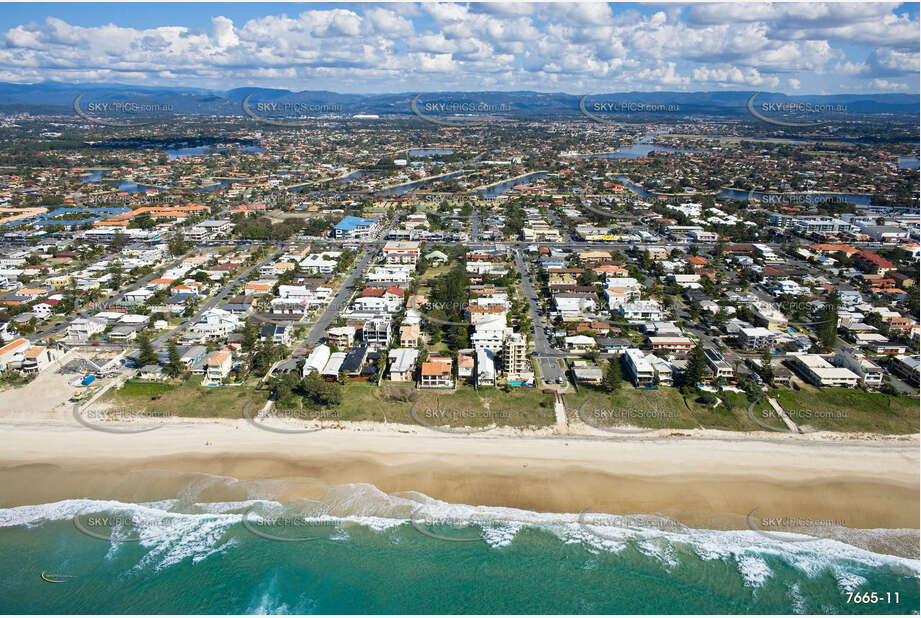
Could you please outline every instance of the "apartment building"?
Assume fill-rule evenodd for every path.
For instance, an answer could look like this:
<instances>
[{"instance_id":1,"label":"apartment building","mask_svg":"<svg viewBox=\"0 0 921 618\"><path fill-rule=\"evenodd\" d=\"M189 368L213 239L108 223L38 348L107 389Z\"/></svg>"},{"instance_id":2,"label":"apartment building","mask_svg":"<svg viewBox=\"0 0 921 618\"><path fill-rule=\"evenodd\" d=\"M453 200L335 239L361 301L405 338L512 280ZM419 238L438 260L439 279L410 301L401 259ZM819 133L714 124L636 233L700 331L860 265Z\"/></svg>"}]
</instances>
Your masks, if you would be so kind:
<instances>
[{"instance_id":1,"label":"apartment building","mask_svg":"<svg viewBox=\"0 0 921 618\"><path fill-rule=\"evenodd\" d=\"M884 373L882 368L862 355L844 349L840 349L835 356L835 364L850 370L859 376L862 385L868 388L878 388L882 386L884 382Z\"/></svg>"},{"instance_id":2,"label":"apartment building","mask_svg":"<svg viewBox=\"0 0 921 618\"><path fill-rule=\"evenodd\" d=\"M385 349L389 347L390 341L392 334L392 323L390 319L382 318L368 320L364 322L362 339L365 345L373 349Z\"/></svg>"},{"instance_id":3,"label":"apartment building","mask_svg":"<svg viewBox=\"0 0 921 618\"><path fill-rule=\"evenodd\" d=\"M502 357L503 369L506 375L517 376L531 373L531 365L527 353L527 340L521 333L510 333L505 339L502 350Z\"/></svg>"},{"instance_id":4,"label":"apartment building","mask_svg":"<svg viewBox=\"0 0 921 618\"><path fill-rule=\"evenodd\" d=\"M774 339L779 334L776 330L772 330L762 327L741 327L737 334L737 341L742 348L749 350L767 348L771 347Z\"/></svg>"},{"instance_id":5,"label":"apartment building","mask_svg":"<svg viewBox=\"0 0 921 618\"><path fill-rule=\"evenodd\" d=\"M386 263L391 264L416 264L421 254L421 243L417 241L388 241L383 248L383 255Z\"/></svg>"},{"instance_id":6,"label":"apartment building","mask_svg":"<svg viewBox=\"0 0 921 618\"><path fill-rule=\"evenodd\" d=\"M326 335L327 343L341 349L348 349L353 344L356 329L354 326L349 325L338 327L332 327L328 329Z\"/></svg>"},{"instance_id":7,"label":"apartment building","mask_svg":"<svg viewBox=\"0 0 921 618\"><path fill-rule=\"evenodd\" d=\"M335 239L355 240L372 238L378 230L379 220L375 218L367 218L351 216L346 216L338 223L333 228L334 235Z\"/></svg>"},{"instance_id":8,"label":"apartment building","mask_svg":"<svg viewBox=\"0 0 921 618\"><path fill-rule=\"evenodd\" d=\"M816 386L842 386L851 388L857 386L861 378L849 369L841 367L836 367L819 355L815 354L795 354L790 356L793 365L803 376L807 381Z\"/></svg>"}]
</instances>

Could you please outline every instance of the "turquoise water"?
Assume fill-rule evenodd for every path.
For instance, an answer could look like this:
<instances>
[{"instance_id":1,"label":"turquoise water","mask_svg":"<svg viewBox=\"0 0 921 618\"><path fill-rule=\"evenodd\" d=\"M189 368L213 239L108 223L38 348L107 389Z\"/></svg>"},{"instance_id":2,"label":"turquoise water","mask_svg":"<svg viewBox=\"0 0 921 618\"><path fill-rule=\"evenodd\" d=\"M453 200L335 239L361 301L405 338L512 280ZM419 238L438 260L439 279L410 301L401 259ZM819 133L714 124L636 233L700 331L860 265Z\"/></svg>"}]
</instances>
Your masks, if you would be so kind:
<instances>
[{"instance_id":1,"label":"turquoise water","mask_svg":"<svg viewBox=\"0 0 921 618\"><path fill-rule=\"evenodd\" d=\"M389 613L918 613L918 561L868 551L833 539L794 543L766 538L753 530L731 531L695 530L649 517L623 517L589 526L575 514L543 514L511 509L446 504L415 493L388 495L367 484L333 488L323 501L292 505L257 498L230 502L196 502L203 493L185 491L177 498L141 504L91 500L76 500L0 510L0 613ZM847 605L847 591L899 592L900 604ZM74 518L85 530L128 541L101 540L78 531ZM40 576L44 570L50 578L64 575L65 583L45 583ZM916 530L899 533L917 541ZM315 540L278 541L267 537Z\"/></svg>"}]
</instances>

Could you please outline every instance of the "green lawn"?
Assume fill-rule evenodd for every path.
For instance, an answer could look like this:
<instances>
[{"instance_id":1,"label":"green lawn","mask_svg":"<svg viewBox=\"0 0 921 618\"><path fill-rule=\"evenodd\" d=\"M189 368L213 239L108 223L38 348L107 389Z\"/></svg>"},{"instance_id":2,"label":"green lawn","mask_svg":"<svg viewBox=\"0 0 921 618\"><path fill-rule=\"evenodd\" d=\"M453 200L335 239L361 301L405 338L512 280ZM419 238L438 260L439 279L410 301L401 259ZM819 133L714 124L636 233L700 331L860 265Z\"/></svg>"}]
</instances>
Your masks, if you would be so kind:
<instances>
[{"instance_id":1,"label":"green lawn","mask_svg":"<svg viewBox=\"0 0 921 618\"><path fill-rule=\"evenodd\" d=\"M802 386L800 390L780 389L773 394L793 421L803 429L809 429L846 432L869 432L885 434L910 434L919 432L919 401L905 397L894 397L881 393L871 393L859 389L837 388L819 388L811 386Z\"/></svg>"},{"instance_id":2,"label":"green lawn","mask_svg":"<svg viewBox=\"0 0 921 618\"><path fill-rule=\"evenodd\" d=\"M410 383L384 382L379 388L373 384L355 382L344 386L343 401L337 408L343 421L362 421L393 422L407 424L418 424L411 413L414 406L418 417L425 423L436 425L483 427L492 424L517 427L538 427L552 425L555 421L552 396L543 394L536 388L513 388L508 392L495 388L475 389L471 386L463 385L453 392L449 391L418 390Z\"/></svg>"},{"instance_id":3,"label":"green lawn","mask_svg":"<svg viewBox=\"0 0 921 618\"><path fill-rule=\"evenodd\" d=\"M728 392L720 392L717 397L731 404L732 410L721 404L715 408L695 401L691 396L685 399L677 388L661 387L656 390L640 390L625 382L617 392L609 394L595 387L579 386L579 392L563 395L569 422L585 422L583 418L597 426L689 429L696 428L718 429L736 431L748 431L761 429L747 417L748 404L744 395Z\"/></svg>"},{"instance_id":4,"label":"green lawn","mask_svg":"<svg viewBox=\"0 0 921 618\"><path fill-rule=\"evenodd\" d=\"M154 413L197 418L241 418L244 404L251 401L260 409L268 397L268 391L255 389L256 380L241 386L201 387L202 376L194 376L184 383L127 383L119 389L107 392L101 401L117 406L123 406L139 412L145 411Z\"/></svg>"}]
</instances>

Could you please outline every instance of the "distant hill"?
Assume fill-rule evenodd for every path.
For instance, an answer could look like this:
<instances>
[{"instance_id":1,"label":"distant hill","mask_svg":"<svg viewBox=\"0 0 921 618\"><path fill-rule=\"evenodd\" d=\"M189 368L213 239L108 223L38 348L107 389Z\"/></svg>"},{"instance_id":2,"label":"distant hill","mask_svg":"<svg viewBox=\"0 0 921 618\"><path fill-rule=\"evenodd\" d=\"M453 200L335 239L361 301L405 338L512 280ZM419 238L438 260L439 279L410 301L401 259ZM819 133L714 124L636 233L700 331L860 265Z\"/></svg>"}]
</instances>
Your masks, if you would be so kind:
<instances>
[{"instance_id":1,"label":"distant hill","mask_svg":"<svg viewBox=\"0 0 921 618\"><path fill-rule=\"evenodd\" d=\"M242 87L221 91L181 87L153 87L123 84L72 84L56 82L34 84L0 83L0 106L7 110L40 109L72 108L74 99L83 93L83 101L105 102L130 100L137 102L168 104L179 114L242 114L241 102L252 94L252 103L277 103L334 106L345 114L364 113L411 115L410 103L418 93L354 94L325 91L295 91L284 89ZM522 91L493 92L448 92L423 93L420 103L443 102L481 104L507 108L503 115L526 118L544 115L563 117L579 115L579 103L584 95ZM682 115L746 116L745 104L756 91L646 92L594 93L586 101L677 105ZM842 105L850 113L873 114L904 114L917 115L921 98L918 94L876 93L872 94L798 95L758 92L757 103L802 103Z\"/></svg>"}]
</instances>

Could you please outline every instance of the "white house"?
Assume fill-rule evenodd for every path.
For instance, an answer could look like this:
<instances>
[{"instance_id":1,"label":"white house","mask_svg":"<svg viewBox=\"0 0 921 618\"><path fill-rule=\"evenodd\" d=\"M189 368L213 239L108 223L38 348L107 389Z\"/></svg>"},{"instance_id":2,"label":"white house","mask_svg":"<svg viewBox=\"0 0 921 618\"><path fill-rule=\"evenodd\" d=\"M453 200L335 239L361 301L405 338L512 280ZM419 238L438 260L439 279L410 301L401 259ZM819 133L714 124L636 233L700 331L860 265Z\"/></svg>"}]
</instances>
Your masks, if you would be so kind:
<instances>
[{"instance_id":1,"label":"white house","mask_svg":"<svg viewBox=\"0 0 921 618\"><path fill-rule=\"evenodd\" d=\"M208 339L225 337L240 326L239 317L225 310L214 308L205 312L198 321L191 328L191 332L200 338Z\"/></svg>"}]
</instances>

